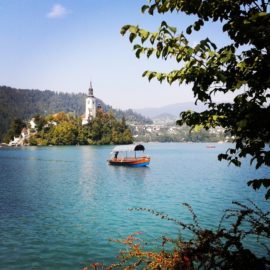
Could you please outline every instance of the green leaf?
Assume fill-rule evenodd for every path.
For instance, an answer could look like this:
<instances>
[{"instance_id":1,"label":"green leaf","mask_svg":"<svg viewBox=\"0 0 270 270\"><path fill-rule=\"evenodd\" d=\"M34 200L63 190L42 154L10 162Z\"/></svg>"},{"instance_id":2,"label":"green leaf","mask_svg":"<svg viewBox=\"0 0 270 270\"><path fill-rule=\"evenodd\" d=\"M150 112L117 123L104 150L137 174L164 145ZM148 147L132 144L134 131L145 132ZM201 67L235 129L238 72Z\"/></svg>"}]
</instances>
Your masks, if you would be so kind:
<instances>
[{"instance_id":1,"label":"green leaf","mask_svg":"<svg viewBox=\"0 0 270 270\"><path fill-rule=\"evenodd\" d=\"M190 35L192 32L192 25L188 27L187 26L186 33Z\"/></svg>"},{"instance_id":2,"label":"green leaf","mask_svg":"<svg viewBox=\"0 0 270 270\"><path fill-rule=\"evenodd\" d=\"M164 75L161 73L157 73L156 77L158 81L162 82L164 78Z\"/></svg>"},{"instance_id":3,"label":"green leaf","mask_svg":"<svg viewBox=\"0 0 270 270\"><path fill-rule=\"evenodd\" d=\"M133 47L133 50L138 50L136 49L142 48L141 45L137 44L136 43Z\"/></svg>"},{"instance_id":4,"label":"green leaf","mask_svg":"<svg viewBox=\"0 0 270 270\"><path fill-rule=\"evenodd\" d=\"M140 31L139 29L139 34L141 38L141 42L144 43L146 41L150 34L149 32L142 29Z\"/></svg>"},{"instance_id":5,"label":"green leaf","mask_svg":"<svg viewBox=\"0 0 270 270\"><path fill-rule=\"evenodd\" d=\"M131 33L129 37L130 42L132 43L134 39L135 39L137 35L133 33Z\"/></svg>"},{"instance_id":6,"label":"green leaf","mask_svg":"<svg viewBox=\"0 0 270 270\"><path fill-rule=\"evenodd\" d=\"M175 27L168 26L170 27L167 28L171 29L169 30L175 34L177 32L177 28Z\"/></svg>"},{"instance_id":7,"label":"green leaf","mask_svg":"<svg viewBox=\"0 0 270 270\"><path fill-rule=\"evenodd\" d=\"M148 5L143 5L141 9L141 12L144 13L145 13L146 10L150 8L149 7Z\"/></svg>"},{"instance_id":8,"label":"green leaf","mask_svg":"<svg viewBox=\"0 0 270 270\"><path fill-rule=\"evenodd\" d=\"M151 38L150 36L150 40L151 44L154 44L156 37L157 39L158 33L152 33Z\"/></svg>"},{"instance_id":9,"label":"green leaf","mask_svg":"<svg viewBox=\"0 0 270 270\"><path fill-rule=\"evenodd\" d=\"M197 133L201 131L203 129L203 125L196 125L193 130Z\"/></svg>"},{"instance_id":10,"label":"green leaf","mask_svg":"<svg viewBox=\"0 0 270 270\"><path fill-rule=\"evenodd\" d=\"M139 30L140 29L136 26L130 26L129 29L130 32L134 34L137 34Z\"/></svg>"},{"instance_id":11,"label":"green leaf","mask_svg":"<svg viewBox=\"0 0 270 270\"><path fill-rule=\"evenodd\" d=\"M152 54L154 51L153 47L152 49L151 47L149 50L148 48L147 55L148 59Z\"/></svg>"},{"instance_id":12,"label":"green leaf","mask_svg":"<svg viewBox=\"0 0 270 270\"><path fill-rule=\"evenodd\" d=\"M220 161L224 159L225 160L227 160L228 156L228 154L219 154L218 157L219 162Z\"/></svg>"},{"instance_id":13,"label":"green leaf","mask_svg":"<svg viewBox=\"0 0 270 270\"><path fill-rule=\"evenodd\" d=\"M150 6L148 9L148 13L151 15L153 15L155 7L154 5Z\"/></svg>"},{"instance_id":14,"label":"green leaf","mask_svg":"<svg viewBox=\"0 0 270 270\"><path fill-rule=\"evenodd\" d=\"M182 59L182 53L178 53L176 57L177 62L180 62Z\"/></svg>"},{"instance_id":15,"label":"green leaf","mask_svg":"<svg viewBox=\"0 0 270 270\"><path fill-rule=\"evenodd\" d=\"M161 27L168 27L168 23L167 25L166 21L162 21L161 23Z\"/></svg>"},{"instance_id":16,"label":"green leaf","mask_svg":"<svg viewBox=\"0 0 270 270\"><path fill-rule=\"evenodd\" d=\"M165 46L162 52L162 57L165 58L166 58L168 54L168 49L169 49L166 45L166 48Z\"/></svg>"},{"instance_id":17,"label":"green leaf","mask_svg":"<svg viewBox=\"0 0 270 270\"><path fill-rule=\"evenodd\" d=\"M260 188L262 185L267 189L268 189L265 195L265 199L268 200L270 197L270 188L269 190L270 184L270 179L265 179L265 178L263 179L256 179L248 181L248 186L253 186L251 187L255 190L260 189Z\"/></svg>"},{"instance_id":18,"label":"green leaf","mask_svg":"<svg viewBox=\"0 0 270 270\"><path fill-rule=\"evenodd\" d=\"M141 52L142 54L143 48L139 48L139 50L138 48L135 54L137 58L141 58L140 57Z\"/></svg>"},{"instance_id":19,"label":"green leaf","mask_svg":"<svg viewBox=\"0 0 270 270\"><path fill-rule=\"evenodd\" d=\"M153 77L154 78L156 76L156 72L151 72L149 76L148 75L148 80L151 81Z\"/></svg>"},{"instance_id":20,"label":"green leaf","mask_svg":"<svg viewBox=\"0 0 270 270\"><path fill-rule=\"evenodd\" d=\"M258 180L251 180L253 181L249 181L248 184L249 186L252 185L252 188L255 190L259 189L261 186L262 182Z\"/></svg>"},{"instance_id":21,"label":"green leaf","mask_svg":"<svg viewBox=\"0 0 270 270\"><path fill-rule=\"evenodd\" d=\"M216 44L210 41L209 42L214 50L218 49L217 48Z\"/></svg>"},{"instance_id":22,"label":"green leaf","mask_svg":"<svg viewBox=\"0 0 270 270\"><path fill-rule=\"evenodd\" d=\"M195 23L193 28L195 29L193 30L199 31L201 26L200 25L197 21L196 23Z\"/></svg>"},{"instance_id":23,"label":"green leaf","mask_svg":"<svg viewBox=\"0 0 270 270\"><path fill-rule=\"evenodd\" d=\"M143 77L148 76L149 76L151 72L149 71L144 71L142 75Z\"/></svg>"},{"instance_id":24,"label":"green leaf","mask_svg":"<svg viewBox=\"0 0 270 270\"><path fill-rule=\"evenodd\" d=\"M122 27L120 31L121 35L125 35L127 30L130 28L130 25L126 25Z\"/></svg>"}]
</instances>

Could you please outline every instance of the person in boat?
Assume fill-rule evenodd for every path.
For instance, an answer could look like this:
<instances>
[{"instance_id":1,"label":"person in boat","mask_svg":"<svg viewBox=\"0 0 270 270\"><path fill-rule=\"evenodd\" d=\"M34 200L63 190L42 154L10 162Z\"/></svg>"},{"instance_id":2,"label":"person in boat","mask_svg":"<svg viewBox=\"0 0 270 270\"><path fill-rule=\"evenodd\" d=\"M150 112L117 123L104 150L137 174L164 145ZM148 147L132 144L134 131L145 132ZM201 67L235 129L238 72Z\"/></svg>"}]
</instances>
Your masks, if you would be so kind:
<instances>
[{"instance_id":1,"label":"person in boat","mask_svg":"<svg viewBox=\"0 0 270 270\"><path fill-rule=\"evenodd\" d=\"M114 157L116 160L119 153L118 151L116 152L115 153Z\"/></svg>"}]
</instances>

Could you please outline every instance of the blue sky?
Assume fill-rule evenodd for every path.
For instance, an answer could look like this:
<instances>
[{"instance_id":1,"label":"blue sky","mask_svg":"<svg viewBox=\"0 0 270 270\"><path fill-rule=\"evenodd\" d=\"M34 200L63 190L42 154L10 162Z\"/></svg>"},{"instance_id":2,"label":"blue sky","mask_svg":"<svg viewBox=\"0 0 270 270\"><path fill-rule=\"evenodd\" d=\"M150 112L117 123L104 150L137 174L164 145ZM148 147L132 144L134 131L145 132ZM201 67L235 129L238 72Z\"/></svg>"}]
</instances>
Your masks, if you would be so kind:
<instances>
[{"instance_id":1,"label":"blue sky","mask_svg":"<svg viewBox=\"0 0 270 270\"><path fill-rule=\"evenodd\" d=\"M27 89L51 90L65 92L87 92L90 79L92 82L95 96L114 107L123 109L132 108L157 107L180 102L194 101L190 86L170 86L166 83L160 84L154 81L150 83L140 75L146 70L168 71L177 67L173 61L156 61L153 57L149 60L144 58L139 60L135 57L127 37L121 37L120 32L121 27L126 24L135 24L150 30L156 30L162 20L166 20L169 24L175 26L180 31L192 22L192 18L177 14L162 16L158 15L152 16L141 13L140 7L148 2L144 0L65 0L61 1L43 0L0 0L0 84L18 88ZM227 40L222 34L220 29L213 24L209 24L202 33L196 33L190 40L195 43L207 36L222 44Z\"/></svg>"}]
</instances>

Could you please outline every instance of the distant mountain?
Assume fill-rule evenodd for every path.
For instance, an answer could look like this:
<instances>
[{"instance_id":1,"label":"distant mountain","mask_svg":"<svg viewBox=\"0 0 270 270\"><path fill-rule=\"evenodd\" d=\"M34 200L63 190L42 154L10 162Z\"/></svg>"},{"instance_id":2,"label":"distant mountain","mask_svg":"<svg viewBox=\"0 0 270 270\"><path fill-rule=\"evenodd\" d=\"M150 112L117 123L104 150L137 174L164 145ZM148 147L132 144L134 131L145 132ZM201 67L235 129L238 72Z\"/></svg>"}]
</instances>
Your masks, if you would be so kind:
<instances>
[{"instance_id":1,"label":"distant mountain","mask_svg":"<svg viewBox=\"0 0 270 270\"><path fill-rule=\"evenodd\" d=\"M151 108L135 109L133 110L147 117L149 117L152 119L160 115L165 114L169 114L178 118L180 113L183 111L190 110L200 112L206 109L207 108L205 105L201 104L195 105L195 104L191 102L188 102L184 103L178 103L165 106L156 108Z\"/></svg>"},{"instance_id":2,"label":"distant mountain","mask_svg":"<svg viewBox=\"0 0 270 270\"><path fill-rule=\"evenodd\" d=\"M66 112L72 112L77 116L84 114L85 110L85 101L86 95L82 93L75 94L73 93L65 93L55 92L48 90L42 91L38 90L18 89L5 86L0 86L0 142L3 138L3 136L7 131L8 127L13 119L18 118L22 120L27 120L37 114L43 115L56 113L61 111ZM145 117L131 110L122 111L113 109L112 107L106 104L101 100L98 99L97 101L105 111L112 110L117 118L125 117L127 123L138 123L143 124L148 123L152 123L152 120Z\"/></svg>"},{"instance_id":3,"label":"distant mountain","mask_svg":"<svg viewBox=\"0 0 270 270\"><path fill-rule=\"evenodd\" d=\"M158 115L152 118L153 122L156 124L175 124L177 119L177 117L171 114L165 113Z\"/></svg>"}]
</instances>

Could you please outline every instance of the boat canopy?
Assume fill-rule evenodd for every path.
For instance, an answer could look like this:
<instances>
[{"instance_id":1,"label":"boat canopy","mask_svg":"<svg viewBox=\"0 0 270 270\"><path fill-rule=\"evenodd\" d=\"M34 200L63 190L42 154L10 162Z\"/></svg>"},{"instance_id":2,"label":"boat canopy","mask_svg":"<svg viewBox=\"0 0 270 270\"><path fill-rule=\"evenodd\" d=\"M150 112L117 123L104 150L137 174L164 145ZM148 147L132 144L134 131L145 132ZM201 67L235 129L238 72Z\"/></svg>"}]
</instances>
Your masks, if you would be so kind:
<instances>
[{"instance_id":1,"label":"boat canopy","mask_svg":"<svg viewBox=\"0 0 270 270\"><path fill-rule=\"evenodd\" d=\"M141 144L134 144L130 145L124 145L116 146L112 151L112 153L119 152L125 152L140 151L144 151L145 149L145 147Z\"/></svg>"}]
</instances>

